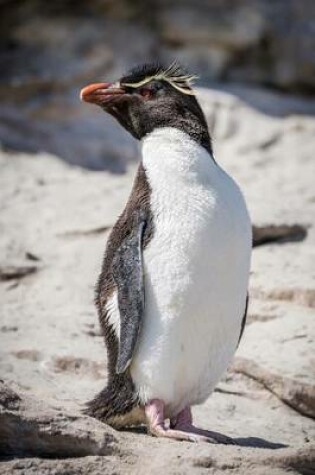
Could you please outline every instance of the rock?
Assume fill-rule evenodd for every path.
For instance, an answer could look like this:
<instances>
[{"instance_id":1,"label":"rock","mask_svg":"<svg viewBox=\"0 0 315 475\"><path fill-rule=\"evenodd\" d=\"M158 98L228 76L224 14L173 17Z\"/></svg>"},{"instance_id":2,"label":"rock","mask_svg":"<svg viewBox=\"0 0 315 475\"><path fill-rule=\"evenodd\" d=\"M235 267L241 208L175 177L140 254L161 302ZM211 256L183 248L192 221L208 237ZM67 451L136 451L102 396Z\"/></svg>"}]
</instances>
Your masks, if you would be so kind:
<instances>
[{"instance_id":1,"label":"rock","mask_svg":"<svg viewBox=\"0 0 315 475\"><path fill-rule=\"evenodd\" d=\"M188 70L193 71L197 71L204 78L216 81L224 78L229 66L232 54L220 45L214 45L210 48L206 45L202 44L200 45L195 45L191 46L187 45L183 46L178 46L175 48L164 48L161 53L165 62L170 64L174 59L174 58Z\"/></svg>"},{"instance_id":2,"label":"rock","mask_svg":"<svg viewBox=\"0 0 315 475\"><path fill-rule=\"evenodd\" d=\"M3 380L0 380L0 403L2 408L11 410L12 409L18 409L21 399L21 397L12 389L3 382Z\"/></svg>"},{"instance_id":3,"label":"rock","mask_svg":"<svg viewBox=\"0 0 315 475\"><path fill-rule=\"evenodd\" d=\"M102 121L96 117L101 112L80 103L79 96L80 88L90 82L115 79L137 62L143 61L143 57L150 61L155 43L155 34L144 25L134 25L125 18L115 18L117 11L108 14L104 5L104 12L96 6L94 12L83 4L74 9L68 6L45 9L37 2L32 2L26 5L18 1L12 12L10 4L6 9L8 24L2 34L5 38L0 49L0 61L5 72L0 83L0 96L3 100L0 112L0 142L5 149L34 153L45 151L63 158L69 163L96 170L107 169L117 173L123 173L131 162L135 162L138 157L138 150L134 143L109 116L102 114Z\"/></svg>"},{"instance_id":4,"label":"rock","mask_svg":"<svg viewBox=\"0 0 315 475\"><path fill-rule=\"evenodd\" d=\"M291 379L285 377L281 375L271 373L261 367L253 361L237 357L233 365L233 370L248 376L261 384L282 400L284 402L305 416L315 418L315 386Z\"/></svg>"},{"instance_id":5,"label":"rock","mask_svg":"<svg viewBox=\"0 0 315 475\"><path fill-rule=\"evenodd\" d=\"M160 32L163 39L171 44L207 45L211 48L214 45L218 45L231 52L244 49L256 44L262 37L266 27L264 19L255 5L244 2L241 2L233 8L227 8L223 3L215 5L199 5L198 9L195 4L187 5L181 5L180 2L173 2L171 5L165 2L160 2L165 5L160 9L158 17Z\"/></svg>"},{"instance_id":6,"label":"rock","mask_svg":"<svg viewBox=\"0 0 315 475\"><path fill-rule=\"evenodd\" d=\"M283 1L267 3L262 0L251 1L247 0L215 2L184 2L176 1L171 3L159 0L158 29L170 54L176 55L179 47L181 59L185 54L195 48L198 60L194 61L191 54L187 54L188 64L196 65L203 75L211 78L269 84L288 89L314 90L314 80L315 64L313 52L315 46L312 31L315 6L306 0L289 3ZM221 57L225 57L225 69L218 68L216 57L219 48Z\"/></svg>"},{"instance_id":7,"label":"rock","mask_svg":"<svg viewBox=\"0 0 315 475\"><path fill-rule=\"evenodd\" d=\"M237 353L237 357L233 367L235 371L243 373L259 382L291 407L306 416L315 418L315 373L313 361L313 349L315 342L315 335L313 321L313 312L302 309L296 310L288 309L284 316L267 321L254 322L247 328Z\"/></svg>"},{"instance_id":8,"label":"rock","mask_svg":"<svg viewBox=\"0 0 315 475\"><path fill-rule=\"evenodd\" d=\"M2 382L0 386L0 453L2 457L7 456L16 457L35 456L60 458L71 457L80 457L90 455L109 455L114 452L118 439L111 428L97 421L81 415L63 412L53 408L48 407L39 401L28 396L23 397L7 386Z\"/></svg>"},{"instance_id":9,"label":"rock","mask_svg":"<svg viewBox=\"0 0 315 475\"><path fill-rule=\"evenodd\" d=\"M129 165L138 159L138 149L131 137L124 133L120 126L99 110L88 107L86 112L79 100L79 87L73 92L69 92L76 95L70 102L64 94L59 100L57 94L55 98L54 111L49 110L51 106L50 102L45 99L45 105L36 100L31 115L21 106L10 105L0 111L0 141L5 149L17 152L25 151L34 154L45 151L63 158L67 163L94 170L107 169L114 173L123 173ZM67 101L67 110L64 114L64 101Z\"/></svg>"},{"instance_id":10,"label":"rock","mask_svg":"<svg viewBox=\"0 0 315 475\"><path fill-rule=\"evenodd\" d=\"M55 5L46 10L39 1L7 3L2 7L6 19L1 34L3 40L0 55L0 62L3 66L2 85L2 96L16 101L28 98L38 91L44 100L52 89L55 93L86 81L100 78L107 74L117 76L125 69L140 61L180 56L191 67L198 67L197 73L209 79L249 82L259 84L267 84L291 90L315 91L314 74L315 70L313 29L314 6L309 0L288 3L284 0L269 3L262 0L230 0L207 2L201 0L184 2L177 0L171 3L164 0L151 0L149 10L145 2L111 1L94 0L88 3L79 0L73 9L68 3Z\"/></svg>"},{"instance_id":11,"label":"rock","mask_svg":"<svg viewBox=\"0 0 315 475\"><path fill-rule=\"evenodd\" d=\"M270 454L255 454L243 463L240 458L232 462L227 462L225 458L220 456L215 458L211 457L201 457L195 460L195 466L201 468L214 469L213 474L218 470L223 472L229 470L238 470L242 473L248 474L263 475L268 472L274 475L278 475L286 473L292 473L291 470L295 473L312 473L315 460L314 455L312 451L313 447L309 447L307 448L302 448L298 451L292 450L281 450L276 453Z\"/></svg>"},{"instance_id":12,"label":"rock","mask_svg":"<svg viewBox=\"0 0 315 475\"><path fill-rule=\"evenodd\" d=\"M38 2L7 2L3 7L7 20L1 33L3 40L0 50L0 63L4 72L0 86L2 105L0 109L0 142L5 149L33 153L44 152L59 156L69 163L94 170L106 169L116 173L124 173L130 165L136 162L139 154L133 140L107 115L79 103L79 89L88 82L117 79L125 70L139 62L160 59L170 61L177 57L203 79L204 85L211 80L226 80L270 84L293 90L314 91L314 73L315 67L311 15L314 7L306 0L288 3L284 0L269 5L262 0L247 0L211 2L166 2L162 0L153 0L149 10L143 1L134 3L121 0L114 2L95 0L89 3L78 1L74 10L67 3L46 9ZM257 145L265 149L280 138L277 129L270 138L266 122L263 127L256 128L257 143L239 144L244 154ZM225 132L233 135L238 126L233 118ZM217 110L220 124L228 110L221 107ZM266 97L259 102L266 104ZM312 110L310 101L306 101Z\"/></svg>"},{"instance_id":13,"label":"rock","mask_svg":"<svg viewBox=\"0 0 315 475\"><path fill-rule=\"evenodd\" d=\"M208 444L173 443L140 434L118 433L107 426L77 412L61 410L43 403L33 397L16 390L1 382L0 387L0 438L1 474L6 475L14 473L27 475L40 473L46 475L67 473L73 475L88 473L94 475L117 473L127 474L136 472L158 474L162 471L171 475L184 472L195 473L215 473L221 475L237 471L245 475L262 475L266 472L281 475L289 473L311 473L314 462L314 445L310 444L293 448L280 447L266 448L252 448L249 440L242 446L226 446L212 445L210 453Z\"/></svg>"},{"instance_id":14,"label":"rock","mask_svg":"<svg viewBox=\"0 0 315 475\"><path fill-rule=\"evenodd\" d=\"M136 445L131 446L132 451L128 458L90 456L78 459L55 460L32 458L14 460L2 463L2 475L25 474L61 475L66 473L70 475L86 474L97 475L110 475L117 472L117 464L119 464L119 474L125 474L136 473L157 475L162 472L172 475L183 473L219 475L236 472L246 475L264 475L269 472L275 475L296 474L312 474L314 462L313 446L296 449L283 449L278 451L270 450L244 449L241 457L237 449L222 447L212 446L210 452L208 446L203 447L198 444L189 447L186 443L179 444L151 439L144 449ZM148 450L151 456L147 457Z\"/></svg>"},{"instance_id":15,"label":"rock","mask_svg":"<svg viewBox=\"0 0 315 475\"><path fill-rule=\"evenodd\" d=\"M31 274L32 274L38 271L38 266L24 263L18 264L20 263L13 263L5 265L5 264L0 265L0 281L3 281L15 279L19 279Z\"/></svg>"},{"instance_id":16,"label":"rock","mask_svg":"<svg viewBox=\"0 0 315 475\"><path fill-rule=\"evenodd\" d=\"M280 242L299 241L305 239L307 234L307 230L305 226L294 224L296 225L280 225L258 226L253 226L253 247L264 244L274 242Z\"/></svg>"}]
</instances>

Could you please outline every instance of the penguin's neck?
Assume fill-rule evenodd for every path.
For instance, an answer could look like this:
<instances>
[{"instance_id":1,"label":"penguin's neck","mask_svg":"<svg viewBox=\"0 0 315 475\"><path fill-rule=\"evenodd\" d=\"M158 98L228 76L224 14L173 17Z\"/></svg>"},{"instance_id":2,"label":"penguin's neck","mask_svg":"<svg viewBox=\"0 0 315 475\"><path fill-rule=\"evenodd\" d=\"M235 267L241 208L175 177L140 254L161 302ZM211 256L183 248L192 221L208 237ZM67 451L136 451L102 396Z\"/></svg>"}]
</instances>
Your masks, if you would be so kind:
<instances>
[{"instance_id":1,"label":"penguin's neck","mask_svg":"<svg viewBox=\"0 0 315 475\"><path fill-rule=\"evenodd\" d=\"M205 170L207 175L213 171L214 174L217 166L211 154L201 145L197 142L187 133L179 129L171 127L161 127L146 135L142 140L142 162L145 169L150 170L159 170L159 174L164 174L167 180L170 173L174 177L172 178L190 176L195 174L201 176Z\"/></svg>"},{"instance_id":2,"label":"penguin's neck","mask_svg":"<svg viewBox=\"0 0 315 475\"><path fill-rule=\"evenodd\" d=\"M191 113L191 111L183 108L183 112L181 116L176 115L178 114L168 115L169 111L166 111L166 116L167 120L168 128L176 129L186 134L187 135L198 144L207 150L208 153L212 156L213 153L212 148L211 140L206 122L200 109L201 116L197 116ZM163 127L158 127L150 132L154 132ZM165 128L165 123L163 125Z\"/></svg>"}]
</instances>

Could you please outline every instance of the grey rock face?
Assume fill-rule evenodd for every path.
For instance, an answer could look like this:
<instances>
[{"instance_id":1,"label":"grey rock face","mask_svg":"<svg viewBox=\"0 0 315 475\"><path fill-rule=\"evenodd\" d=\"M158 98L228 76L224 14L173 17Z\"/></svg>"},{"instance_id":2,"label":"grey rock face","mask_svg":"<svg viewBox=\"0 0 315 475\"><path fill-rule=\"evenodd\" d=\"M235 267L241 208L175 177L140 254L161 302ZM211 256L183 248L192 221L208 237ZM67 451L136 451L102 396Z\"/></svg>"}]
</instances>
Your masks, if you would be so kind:
<instances>
[{"instance_id":1,"label":"grey rock face","mask_svg":"<svg viewBox=\"0 0 315 475\"><path fill-rule=\"evenodd\" d=\"M200 75L204 84L220 80L275 86L290 91L315 92L314 2L308 0L267 2L263 0L175 1L156 0L131 2L126 0L110 1L95 0L91 2L78 1L74 7L71 2L57 2L48 7L43 2L17 0L3 4L0 55L0 67L3 73L0 82L0 141L6 149L33 153L44 151L61 157L69 163L95 170L107 169L115 173L125 172L128 165L138 159L138 151L134 143L111 118L95 110L93 106L82 106L78 99L80 88L90 82L116 79L131 66L145 61L162 60L169 62L176 58L190 70Z\"/></svg>"},{"instance_id":2,"label":"grey rock face","mask_svg":"<svg viewBox=\"0 0 315 475\"><path fill-rule=\"evenodd\" d=\"M19 457L23 456L60 457L80 457L90 455L108 455L113 453L117 438L111 428L90 418L82 416L79 412L71 413L52 408L29 396L22 397L4 383L0 383L0 457L9 456Z\"/></svg>"},{"instance_id":3,"label":"grey rock face","mask_svg":"<svg viewBox=\"0 0 315 475\"><path fill-rule=\"evenodd\" d=\"M0 56L0 63L5 64L3 79L5 83L13 81L17 86L23 82L24 88L33 82L41 86L44 94L52 84L63 86L86 80L91 75L101 75L110 71L116 74L135 62L172 56L180 58L204 77L268 84L292 90L315 90L314 28L315 16L315 4L309 0L267 2L263 0L180 1L152 0L148 3L142 0L135 2L120 0L113 2L95 0L88 3L79 1L73 9L68 1L48 8L39 2L6 2L3 12L6 18L2 31L3 47Z\"/></svg>"},{"instance_id":4,"label":"grey rock face","mask_svg":"<svg viewBox=\"0 0 315 475\"><path fill-rule=\"evenodd\" d=\"M314 37L315 5L307 0L288 2L284 1L268 2L261 0L232 0L206 2L202 1L192 2L175 1L171 3L160 1L158 10L158 23L160 34L168 50L175 56L179 50L179 57L210 78L242 81L267 84L289 89L314 90L315 59L314 55L315 43ZM193 59L192 51L196 51Z\"/></svg>"}]
</instances>

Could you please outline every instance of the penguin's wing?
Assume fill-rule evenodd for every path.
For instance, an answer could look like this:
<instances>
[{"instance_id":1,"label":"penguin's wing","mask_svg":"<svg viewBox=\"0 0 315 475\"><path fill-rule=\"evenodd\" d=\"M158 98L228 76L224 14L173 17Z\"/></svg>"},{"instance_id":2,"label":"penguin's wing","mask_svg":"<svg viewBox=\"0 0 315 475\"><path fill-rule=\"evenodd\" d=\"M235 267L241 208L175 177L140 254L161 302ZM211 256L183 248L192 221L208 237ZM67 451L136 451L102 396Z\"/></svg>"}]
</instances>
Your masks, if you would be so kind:
<instances>
[{"instance_id":1,"label":"penguin's wing","mask_svg":"<svg viewBox=\"0 0 315 475\"><path fill-rule=\"evenodd\" d=\"M133 212L133 224L130 233L125 237L117 250L113 259L112 268L114 280L118 291L118 305L120 317L120 333L118 355L116 366L116 373L122 373L126 370L130 363L134 352L141 326L144 308L144 286L142 256L143 237L146 224L146 220L143 211L140 209Z\"/></svg>"}]
</instances>

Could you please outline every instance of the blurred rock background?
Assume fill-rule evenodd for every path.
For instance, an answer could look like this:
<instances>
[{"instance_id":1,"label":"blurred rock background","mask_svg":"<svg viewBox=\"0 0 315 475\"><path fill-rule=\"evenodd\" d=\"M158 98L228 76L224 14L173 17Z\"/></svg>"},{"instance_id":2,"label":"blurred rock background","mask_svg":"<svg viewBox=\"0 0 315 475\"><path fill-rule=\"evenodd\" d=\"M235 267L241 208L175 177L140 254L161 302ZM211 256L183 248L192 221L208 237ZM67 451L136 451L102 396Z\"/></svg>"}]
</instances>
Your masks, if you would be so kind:
<instances>
[{"instance_id":1,"label":"blurred rock background","mask_svg":"<svg viewBox=\"0 0 315 475\"><path fill-rule=\"evenodd\" d=\"M136 159L137 150L132 140L106 117L99 120L99 111L83 108L78 101L79 88L87 82L117 78L128 68L144 61L161 60L167 63L177 58L187 68L201 77L200 85L208 86L215 83L235 83L256 86L265 86L291 93L313 94L315 90L315 3L311 0L176 0L101 0L81 1L70 0L49 2L38 0L2 0L1 5L0 53L1 81L0 140L8 149L35 151L44 150L62 157L67 161L92 169L106 169L116 172L124 172L128 163Z\"/></svg>"},{"instance_id":2,"label":"blurred rock background","mask_svg":"<svg viewBox=\"0 0 315 475\"><path fill-rule=\"evenodd\" d=\"M65 1L1 0L0 163L0 444L1 474L144 474L178 473L264 475L313 474L315 463L315 364L314 360L315 258L315 160L315 2L311 0L115 0ZM234 437L236 447L194 446L148 438L142 433L118 433L79 413L85 402L104 386L106 375L106 355L93 302L93 292L108 234L128 196L139 157L138 145L117 123L98 108L79 102L80 87L95 81L114 80L134 64L159 59L168 63L177 57L188 70L200 76L197 93L211 132L217 162L235 178L244 192L253 221L256 242L262 245L253 250L248 321L233 364L207 402L194 410L198 424Z\"/></svg>"}]
</instances>

